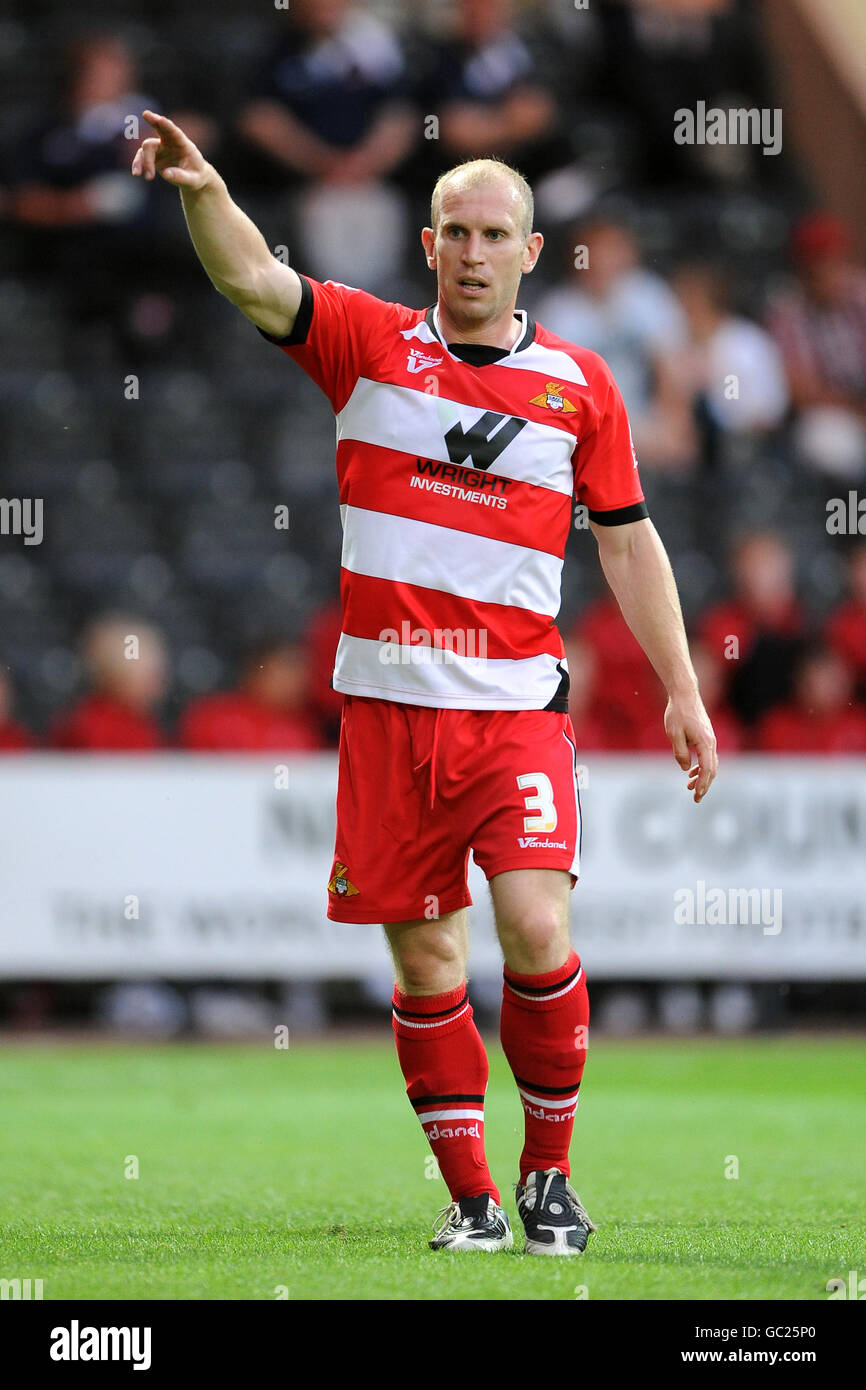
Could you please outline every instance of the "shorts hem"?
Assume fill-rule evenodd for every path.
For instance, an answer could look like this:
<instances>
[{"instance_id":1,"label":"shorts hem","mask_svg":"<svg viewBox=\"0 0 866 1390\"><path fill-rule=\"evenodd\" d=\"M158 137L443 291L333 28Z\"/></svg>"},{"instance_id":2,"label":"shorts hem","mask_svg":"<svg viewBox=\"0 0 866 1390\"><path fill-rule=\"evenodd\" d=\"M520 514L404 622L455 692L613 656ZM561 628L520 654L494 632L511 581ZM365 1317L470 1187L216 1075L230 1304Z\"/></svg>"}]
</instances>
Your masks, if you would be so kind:
<instances>
[{"instance_id":1,"label":"shorts hem","mask_svg":"<svg viewBox=\"0 0 866 1390\"><path fill-rule=\"evenodd\" d=\"M398 922L424 919L424 911L412 911L417 904L402 908L381 908L377 915L370 916L371 909L365 909L356 913L343 910L332 912L332 906L329 901L327 913L329 920L346 923L350 925L386 925ZM458 898L440 901L437 918L473 905L471 895L467 892Z\"/></svg>"},{"instance_id":2,"label":"shorts hem","mask_svg":"<svg viewBox=\"0 0 866 1390\"><path fill-rule=\"evenodd\" d=\"M562 863L551 862L550 858L542 859L527 855L514 860L496 861L494 866L490 867L484 865L480 866L488 882L494 877L504 872L526 869L545 869L562 871L571 875L573 888L579 878L579 874L573 867L574 861L573 857Z\"/></svg>"}]
</instances>

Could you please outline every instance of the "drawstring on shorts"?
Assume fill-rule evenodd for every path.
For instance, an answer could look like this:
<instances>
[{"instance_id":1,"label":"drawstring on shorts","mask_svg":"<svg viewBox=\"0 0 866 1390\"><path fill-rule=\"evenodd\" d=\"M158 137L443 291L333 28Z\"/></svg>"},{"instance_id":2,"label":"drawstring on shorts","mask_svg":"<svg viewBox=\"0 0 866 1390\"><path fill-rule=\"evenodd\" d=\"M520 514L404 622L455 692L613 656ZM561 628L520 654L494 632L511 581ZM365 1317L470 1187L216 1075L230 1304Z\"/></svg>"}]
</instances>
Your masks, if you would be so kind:
<instances>
[{"instance_id":1,"label":"drawstring on shorts","mask_svg":"<svg viewBox=\"0 0 866 1390\"><path fill-rule=\"evenodd\" d=\"M434 722L433 733L430 752L415 766L414 771L420 771L429 761L430 765L430 810L434 809L436 792L436 756L437 752L441 717L443 713L443 709L437 709Z\"/></svg>"}]
</instances>

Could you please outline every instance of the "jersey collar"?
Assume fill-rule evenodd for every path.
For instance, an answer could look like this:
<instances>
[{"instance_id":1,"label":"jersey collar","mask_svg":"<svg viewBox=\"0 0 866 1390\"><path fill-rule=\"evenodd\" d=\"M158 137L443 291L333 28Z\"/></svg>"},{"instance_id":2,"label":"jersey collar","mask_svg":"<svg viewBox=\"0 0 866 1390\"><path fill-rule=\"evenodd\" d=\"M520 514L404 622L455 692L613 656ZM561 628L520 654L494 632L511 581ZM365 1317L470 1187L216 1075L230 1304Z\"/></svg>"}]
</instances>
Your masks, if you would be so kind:
<instances>
[{"instance_id":1,"label":"jersey collar","mask_svg":"<svg viewBox=\"0 0 866 1390\"><path fill-rule=\"evenodd\" d=\"M507 356L511 356L526 348L534 340L536 328L535 322L526 310L515 310L515 315L521 323L523 329L511 349L507 351ZM446 350L448 350L441 328L438 303L426 310L425 321L430 331ZM449 352L450 357L456 356Z\"/></svg>"}]
</instances>

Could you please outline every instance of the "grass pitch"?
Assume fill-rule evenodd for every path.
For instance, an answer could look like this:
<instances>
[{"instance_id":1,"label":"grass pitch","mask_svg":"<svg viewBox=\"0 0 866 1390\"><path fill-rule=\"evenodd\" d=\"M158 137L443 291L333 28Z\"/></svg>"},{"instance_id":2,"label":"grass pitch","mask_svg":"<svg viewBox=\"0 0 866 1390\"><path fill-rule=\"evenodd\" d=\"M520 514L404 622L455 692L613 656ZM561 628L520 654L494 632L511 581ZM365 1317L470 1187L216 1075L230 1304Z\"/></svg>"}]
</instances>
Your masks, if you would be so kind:
<instances>
[{"instance_id":1,"label":"grass pitch","mask_svg":"<svg viewBox=\"0 0 866 1390\"><path fill-rule=\"evenodd\" d=\"M493 1039L487 1110L487 1151L515 1230L516 1250L494 1256L433 1254L426 1247L430 1222L449 1198L440 1177L428 1178L428 1150L405 1095L390 1039L380 1042L244 1046L10 1045L0 1052L0 1169L3 1191L0 1278L43 1278L45 1299L453 1299L626 1300L827 1300L826 1280L866 1268L862 1173L866 1139L863 1040L643 1041L626 1043L597 1039L591 1049L572 1151L573 1181L599 1228L582 1259L549 1261L524 1257L512 1194L523 1119L509 1071Z\"/></svg>"}]
</instances>

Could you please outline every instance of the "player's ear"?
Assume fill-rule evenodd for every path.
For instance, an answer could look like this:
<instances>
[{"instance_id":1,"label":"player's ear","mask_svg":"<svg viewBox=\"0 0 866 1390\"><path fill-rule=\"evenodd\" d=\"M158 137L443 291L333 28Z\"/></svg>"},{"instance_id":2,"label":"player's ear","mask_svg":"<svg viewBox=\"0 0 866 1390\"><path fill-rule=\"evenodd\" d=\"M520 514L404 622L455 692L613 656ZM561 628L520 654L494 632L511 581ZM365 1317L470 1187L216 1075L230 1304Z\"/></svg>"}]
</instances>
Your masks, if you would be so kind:
<instances>
[{"instance_id":1,"label":"player's ear","mask_svg":"<svg viewBox=\"0 0 866 1390\"><path fill-rule=\"evenodd\" d=\"M534 232L527 238L522 265L522 273L530 273L536 264L544 243L543 235L539 232Z\"/></svg>"},{"instance_id":2,"label":"player's ear","mask_svg":"<svg viewBox=\"0 0 866 1390\"><path fill-rule=\"evenodd\" d=\"M424 249L425 257L428 267L432 270L436 270L435 241L435 236L432 228L424 227L421 233L422 244Z\"/></svg>"}]
</instances>

